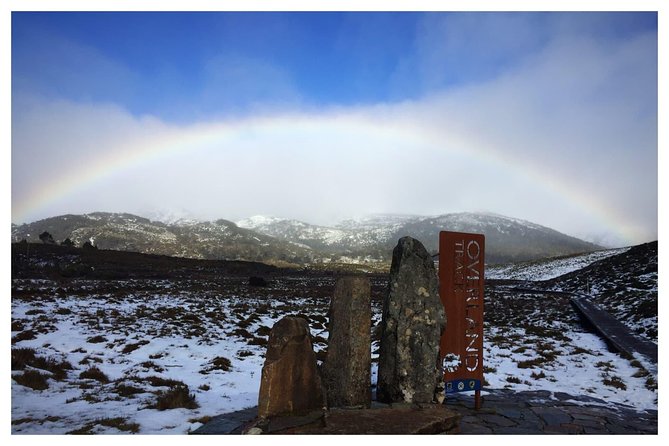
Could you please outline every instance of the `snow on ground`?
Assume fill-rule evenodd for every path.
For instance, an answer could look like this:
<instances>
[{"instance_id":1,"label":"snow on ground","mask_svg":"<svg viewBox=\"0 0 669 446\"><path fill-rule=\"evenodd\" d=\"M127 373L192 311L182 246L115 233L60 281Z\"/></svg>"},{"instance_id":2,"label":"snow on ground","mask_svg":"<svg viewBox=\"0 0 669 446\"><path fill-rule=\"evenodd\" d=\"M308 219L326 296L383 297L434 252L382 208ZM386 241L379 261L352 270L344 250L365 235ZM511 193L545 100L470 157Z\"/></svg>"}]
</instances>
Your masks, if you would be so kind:
<instances>
[{"instance_id":1,"label":"snow on ground","mask_svg":"<svg viewBox=\"0 0 669 446\"><path fill-rule=\"evenodd\" d=\"M551 361L545 357L546 350L533 348L535 340L525 334L523 330L518 330L513 334L528 340L527 344L511 345L505 348L491 342L485 342L485 353L484 362L487 372L485 376L490 388L507 388L519 391L528 390L544 390L596 397L607 401L624 404L640 409L657 409L657 392L646 388L646 376L618 354L610 352L601 338L593 333L568 331L563 334L570 340L562 345L553 344L548 351L555 354L556 358ZM500 335L500 329L491 330L491 336Z\"/></svg>"},{"instance_id":2,"label":"snow on ground","mask_svg":"<svg viewBox=\"0 0 669 446\"><path fill-rule=\"evenodd\" d=\"M578 255L542 260L524 262L507 264L486 266L486 279L492 279L526 280L535 281L548 280L583 268L599 260L626 252L630 248L618 248L587 253Z\"/></svg>"},{"instance_id":3,"label":"snow on ground","mask_svg":"<svg viewBox=\"0 0 669 446\"><path fill-rule=\"evenodd\" d=\"M270 326L287 314L301 314L309 319L316 352L325 349L328 298L311 294L316 279L282 278L261 292L224 281L218 285L189 282L145 280L121 281L73 281L67 284L48 281L12 281L12 434L63 434L73 432L106 433L185 434L202 425L210 417L256 405L266 341ZM589 395L642 409L657 409L657 392L639 367L609 351L597 336L580 328L567 303L555 298L510 294L502 288L487 293L485 345L485 377L489 388L508 388L518 390L547 390ZM14 351L33 348L35 357L51 360L51 364L70 364L61 376L38 362L14 368ZM184 387L198 407L159 410L159 398ZM16 382L30 370L49 376L46 389L36 390ZM381 308L377 300L373 306L373 327L379 324ZM92 368L98 368L104 378L85 377ZM378 340L372 344L373 360L377 359ZM376 381L376 362L371 373Z\"/></svg>"},{"instance_id":4,"label":"snow on ground","mask_svg":"<svg viewBox=\"0 0 669 446\"><path fill-rule=\"evenodd\" d=\"M40 373L51 376L46 390L35 390L12 381L12 432L64 434L108 418L122 417L128 425L137 423L141 434L168 433L186 433L202 424L203 418L256 405L265 348L260 337L250 333L265 333L289 309L307 310L311 307L302 296L270 302L236 297L194 296L171 290L171 284L149 281L150 293L130 293L123 296L97 295L95 290L80 289L79 294L92 294L84 296L51 297L52 287L24 287L44 294L39 297L31 293L28 298L15 298L12 303L12 350L32 348L37 356L57 363L68 362L72 368L65 379L54 379L53 374L41 368ZM186 386L199 407L162 410L153 407L159 395L170 390L175 382ZM99 368L107 382L83 378L79 375L92 367ZM115 428L97 424L92 431L98 433L120 432ZM216 357L230 360L230 370L216 365ZM12 376L17 377L36 367L28 366L21 370L12 370ZM314 337L320 339L328 334L321 329L313 332ZM135 282L127 286L142 287ZM265 313L257 314L260 307Z\"/></svg>"}]
</instances>

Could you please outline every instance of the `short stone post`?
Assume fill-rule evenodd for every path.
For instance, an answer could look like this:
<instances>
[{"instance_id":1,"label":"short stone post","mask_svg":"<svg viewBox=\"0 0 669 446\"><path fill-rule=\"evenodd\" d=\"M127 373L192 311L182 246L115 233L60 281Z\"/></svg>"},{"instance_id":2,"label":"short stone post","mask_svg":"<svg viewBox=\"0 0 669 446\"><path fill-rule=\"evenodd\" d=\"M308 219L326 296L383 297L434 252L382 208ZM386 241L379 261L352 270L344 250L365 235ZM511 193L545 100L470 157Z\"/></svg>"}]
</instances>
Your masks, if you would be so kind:
<instances>
[{"instance_id":1,"label":"short stone post","mask_svg":"<svg viewBox=\"0 0 669 446\"><path fill-rule=\"evenodd\" d=\"M263 418L285 415L303 415L315 410L321 410L324 406L322 385L318 371L310 333L307 321L303 318L287 316L275 323L270 332L266 357L262 372L260 387L258 407L258 417Z\"/></svg>"},{"instance_id":2,"label":"short stone post","mask_svg":"<svg viewBox=\"0 0 669 446\"><path fill-rule=\"evenodd\" d=\"M430 403L435 399L435 391L443 378L439 358L440 338L446 322L444 309L439 296L437 275L431 256L420 242L410 237L402 237L393 252L388 291L383 303L377 391L377 400L384 402Z\"/></svg>"},{"instance_id":3,"label":"short stone post","mask_svg":"<svg viewBox=\"0 0 669 446\"><path fill-rule=\"evenodd\" d=\"M326 391L328 407L371 407L371 287L368 279L363 276L340 277L336 283L333 297L330 304L329 317L329 334L327 356L322 367L324 384Z\"/></svg>"}]
</instances>

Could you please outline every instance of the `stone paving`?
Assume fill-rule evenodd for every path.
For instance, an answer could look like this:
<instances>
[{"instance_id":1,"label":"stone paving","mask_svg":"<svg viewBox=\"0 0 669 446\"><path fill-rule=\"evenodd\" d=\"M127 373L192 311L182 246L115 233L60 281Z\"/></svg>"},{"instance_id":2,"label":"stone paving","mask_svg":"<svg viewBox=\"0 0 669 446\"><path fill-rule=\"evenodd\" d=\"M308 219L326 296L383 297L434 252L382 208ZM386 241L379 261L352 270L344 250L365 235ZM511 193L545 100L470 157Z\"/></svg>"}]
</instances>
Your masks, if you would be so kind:
<instances>
[{"instance_id":1,"label":"stone paving","mask_svg":"<svg viewBox=\"0 0 669 446\"><path fill-rule=\"evenodd\" d=\"M658 434L658 410L639 411L630 406L612 403L589 396L575 396L560 392L538 391L515 392L510 390L497 389L484 391L481 410L475 411L473 394L466 393L449 395L444 403L447 408L461 414L459 434L526 434L530 435L553 434ZM196 430L193 434L239 434L241 425L257 416L257 407L218 416L208 423ZM373 407L386 407L386 405L374 402Z\"/></svg>"},{"instance_id":2,"label":"stone paving","mask_svg":"<svg viewBox=\"0 0 669 446\"><path fill-rule=\"evenodd\" d=\"M473 394L461 394L449 395L444 403L448 408L459 412L462 416L460 427L460 434L658 434L658 410L638 411L630 406L611 403L592 397L571 395L559 392L539 391L516 392L508 390L488 390L483 396L482 409L475 411Z\"/></svg>"}]
</instances>

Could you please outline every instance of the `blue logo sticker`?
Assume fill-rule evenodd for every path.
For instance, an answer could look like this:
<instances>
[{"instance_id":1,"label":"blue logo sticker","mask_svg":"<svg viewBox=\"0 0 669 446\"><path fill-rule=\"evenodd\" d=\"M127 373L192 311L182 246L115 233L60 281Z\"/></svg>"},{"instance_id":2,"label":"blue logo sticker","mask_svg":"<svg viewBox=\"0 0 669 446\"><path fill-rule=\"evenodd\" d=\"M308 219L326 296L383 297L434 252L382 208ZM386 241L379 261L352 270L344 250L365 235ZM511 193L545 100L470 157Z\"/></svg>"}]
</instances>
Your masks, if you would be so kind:
<instances>
[{"instance_id":1,"label":"blue logo sticker","mask_svg":"<svg viewBox=\"0 0 669 446\"><path fill-rule=\"evenodd\" d=\"M480 380L470 379L463 380L455 380L446 382L445 389L445 393L455 393L465 391L470 391L481 390L482 386Z\"/></svg>"}]
</instances>

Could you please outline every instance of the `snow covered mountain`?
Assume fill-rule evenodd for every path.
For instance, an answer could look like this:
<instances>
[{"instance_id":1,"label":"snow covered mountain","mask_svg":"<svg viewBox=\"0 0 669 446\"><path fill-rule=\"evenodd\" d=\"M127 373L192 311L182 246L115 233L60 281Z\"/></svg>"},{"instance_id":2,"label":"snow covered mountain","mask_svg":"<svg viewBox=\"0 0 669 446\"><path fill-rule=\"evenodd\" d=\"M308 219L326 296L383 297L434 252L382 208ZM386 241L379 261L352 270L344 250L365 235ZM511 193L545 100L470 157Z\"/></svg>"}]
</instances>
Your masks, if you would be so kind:
<instances>
[{"instance_id":1,"label":"snow covered mountain","mask_svg":"<svg viewBox=\"0 0 669 446\"><path fill-rule=\"evenodd\" d=\"M333 227L318 226L294 220L258 216L237 222L239 226L281 239L308 246L315 250L360 261L370 258L387 261L398 239L407 235L420 239L430 252L438 252L438 231L446 230L463 232L484 233L486 238L487 262L492 263L501 263L530 260L593 251L601 247L558 232L554 230L531 222L489 213L452 213L433 217L383 214L355 220L347 220Z\"/></svg>"},{"instance_id":2,"label":"snow covered mountain","mask_svg":"<svg viewBox=\"0 0 669 446\"><path fill-rule=\"evenodd\" d=\"M438 252L438 235L441 230L482 233L486 235L486 259L489 264L523 261L594 251L601 247L530 222L488 213L456 213L430 217L407 215L376 215L360 219L347 220L333 227L315 225L296 220L257 216L234 223L228 220L202 221L181 219L170 223L151 220L131 214L98 212L84 215L62 215L19 226L12 224L12 241L17 242L23 239L32 242L39 242L39 234L47 230L58 243L68 238L78 246L91 239L100 248L204 259L223 259L259 261L277 264L285 263L302 264L314 262L368 263L387 263L399 238L407 235L419 239L432 254Z\"/></svg>"},{"instance_id":3,"label":"snow covered mountain","mask_svg":"<svg viewBox=\"0 0 669 446\"><path fill-rule=\"evenodd\" d=\"M182 220L171 225L126 213L112 213L98 212L84 215L66 215L49 218L28 224L12 225L12 241L17 242L24 239L30 242L39 242L39 235L44 231L49 232L58 243L68 237L78 247L88 240L92 240L98 248L202 259L219 259L261 261L272 263L305 263L311 261L313 252L308 248L240 227L228 220L204 221Z\"/></svg>"}]
</instances>

